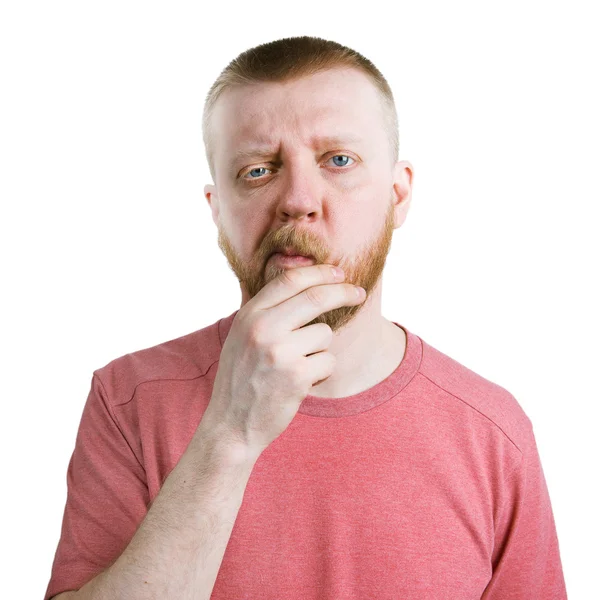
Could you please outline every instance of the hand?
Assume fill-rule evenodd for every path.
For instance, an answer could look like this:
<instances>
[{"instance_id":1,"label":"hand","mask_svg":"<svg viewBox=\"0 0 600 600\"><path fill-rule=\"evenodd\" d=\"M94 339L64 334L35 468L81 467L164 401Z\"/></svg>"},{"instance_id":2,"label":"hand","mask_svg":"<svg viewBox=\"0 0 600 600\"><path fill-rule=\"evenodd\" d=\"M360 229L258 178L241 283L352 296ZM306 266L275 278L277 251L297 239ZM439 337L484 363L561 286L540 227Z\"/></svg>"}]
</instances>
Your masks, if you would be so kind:
<instances>
[{"instance_id":1,"label":"hand","mask_svg":"<svg viewBox=\"0 0 600 600\"><path fill-rule=\"evenodd\" d=\"M203 417L209 419L234 440L243 444L257 456L288 427L312 386L325 380L334 372L336 357L327 351L333 337L332 329L325 322L302 327L326 311L343 306L357 305L365 300L366 294L357 295L358 286L343 282L344 275L336 276L328 263L288 269L268 283L237 312L223 347L210 401Z\"/></svg>"}]
</instances>

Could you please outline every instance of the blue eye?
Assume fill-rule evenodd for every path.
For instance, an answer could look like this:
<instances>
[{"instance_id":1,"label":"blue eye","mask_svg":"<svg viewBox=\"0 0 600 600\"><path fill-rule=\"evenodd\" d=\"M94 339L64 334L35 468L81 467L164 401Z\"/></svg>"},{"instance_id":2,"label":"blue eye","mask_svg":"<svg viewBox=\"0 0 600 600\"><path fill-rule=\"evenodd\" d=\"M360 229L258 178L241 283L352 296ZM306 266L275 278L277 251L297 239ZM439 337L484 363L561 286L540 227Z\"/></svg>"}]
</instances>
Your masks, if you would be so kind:
<instances>
[{"instance_id":1,"label":"blue eye","mask_svg":"<svg viewBox=\"0 0 600 600\"><path fill-rule=\"evenodd\" d=\"M346 155L340 154L332 156L329 160L340 157L344 157L348 159L353 160L352 158ZM339 166L348 166L346 165L336 165Z\"/></svg>"},{"instance_id":2,"label":"blue eye","mask_svg":"<svg viewBox=\"0 0 600 600\"><path fill-rule=\"evenodd\" d=\"M254 168L249 171L248 174L252 174L250 173L261 170L270 170L263 167L256 167L258 168ZM252 176L251 179L253 179ZM254 179L256 179L255 177ZM244 177L245 179L245 176Z\"/></svg>"},{"instance_id":3,"label":"blue eye","mask_svg":"<svg viewBox=\"0 0 600 600\"><path fill-rule=\"evenodd\" d=\"M255 167L246 173L242 178L245 179L252 179L256 180L261 178L259 177L246 177L251 174L257 171L268 171L272 170L265 167ZM354 160L353 158L347 155L342 154L338 154L333 156L328 159L328 161L336 158L342 157L347 159ZM346 164L338 165L336 166L343 167L348 166L346 159L346 163ZM342 170L341 168L336 170Z\"/></svg>"}]
</instances>

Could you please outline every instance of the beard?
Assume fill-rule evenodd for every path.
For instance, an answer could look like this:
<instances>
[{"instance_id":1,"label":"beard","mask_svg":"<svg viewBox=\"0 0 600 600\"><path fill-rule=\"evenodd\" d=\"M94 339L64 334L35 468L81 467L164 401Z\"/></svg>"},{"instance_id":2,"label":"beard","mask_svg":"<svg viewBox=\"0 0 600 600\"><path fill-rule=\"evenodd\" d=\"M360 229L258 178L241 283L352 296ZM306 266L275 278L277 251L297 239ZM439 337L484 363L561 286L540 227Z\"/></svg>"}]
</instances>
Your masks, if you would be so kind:
<instances>
[{"instance_id":1,"label":"beard","mask_svg":"<svg viewBox=\"0 0 600 600\"><path fill-rule=\"evenodd\" d=\"M367 294L365 300L358 305L338 307L323 313L304 325L306 326L317 323L326 323L334 333L350 322L367 302L372 292L380 280L391 245L394 228L394 203L390 202L382 228L373 240L358 249L353 257L343 258L338 261L330 259L331 253L326 245L309 231L290 226L285 226L268 234L254 257L249 262L239 256L222 226L218 224L218 244L240 284L243 294L250 299L257 295L264 286L287 269L276 265L268 259L281 248L291 247L296 254L314 257L314 264L329 264L341 267L345 275L344 282L362 286Z\"/></svg>"}]
</instances>

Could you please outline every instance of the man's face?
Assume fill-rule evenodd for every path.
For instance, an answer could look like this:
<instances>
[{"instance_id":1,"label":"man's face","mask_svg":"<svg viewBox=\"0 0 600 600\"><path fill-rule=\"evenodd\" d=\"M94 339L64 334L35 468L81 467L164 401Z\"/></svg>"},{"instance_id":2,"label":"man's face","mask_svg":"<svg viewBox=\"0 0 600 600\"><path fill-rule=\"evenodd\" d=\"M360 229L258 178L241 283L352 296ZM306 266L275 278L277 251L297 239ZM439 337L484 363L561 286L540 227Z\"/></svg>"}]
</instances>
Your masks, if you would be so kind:
<instances>
[{"instance_id":1,"label":"man's face","mask_svg":"<svg viewBox=\"0 0 600 600\"><path fill-rule=\"evenodd\" d=\"M216 105L213 122L216 183L210 204L218 231L218 243L240 283L242 291L242 305L255 296L265 285L288 267L276 264L274 253L290 248L297 254L314 257L314 263L339 265L345 272L345 281L364 287L368 297L379 281L391 244L393 229L400 226L398 203L394 189L394 171L378 93L364 74L352 69L335 69L287 83L260 83L226 91ZM334 332L351 320L365 303L356 306L340 307L326 312L306 324L327 323Z\"/></svg>"}]
</instances>

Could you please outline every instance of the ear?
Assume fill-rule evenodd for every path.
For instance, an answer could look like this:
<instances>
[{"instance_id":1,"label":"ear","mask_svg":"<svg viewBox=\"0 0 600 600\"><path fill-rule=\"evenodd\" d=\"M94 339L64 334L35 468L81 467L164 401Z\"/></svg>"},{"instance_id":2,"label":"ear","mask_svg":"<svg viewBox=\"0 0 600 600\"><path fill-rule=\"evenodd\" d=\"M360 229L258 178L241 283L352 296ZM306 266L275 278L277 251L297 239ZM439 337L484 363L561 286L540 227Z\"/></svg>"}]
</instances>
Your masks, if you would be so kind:
<instances>
[{"instance_id":1,"label":"ear","mask_svg":"<svg viewBox=\"0 0 600 600\"><path fill-rule=\"evenodd\" d=\"M394 229L399 228L405 221L410 204L412 196L413 166L407 161L398 161L395 166L394 171L394 181L393 186L395 198L394 225Z\"/></svg>"},{"instance_id":2,"label":"ear","mask_svg":"<svg viewBox=\"0 0 600 600\"><path fill-rule=\"evenodd\" d=\"M210 184L206 184L204 188L204 194L207 200L211 210L213 222L218 226L219 214L219 201L217 193L216 186Z\"/></svg>"}]
</instances>

